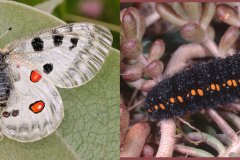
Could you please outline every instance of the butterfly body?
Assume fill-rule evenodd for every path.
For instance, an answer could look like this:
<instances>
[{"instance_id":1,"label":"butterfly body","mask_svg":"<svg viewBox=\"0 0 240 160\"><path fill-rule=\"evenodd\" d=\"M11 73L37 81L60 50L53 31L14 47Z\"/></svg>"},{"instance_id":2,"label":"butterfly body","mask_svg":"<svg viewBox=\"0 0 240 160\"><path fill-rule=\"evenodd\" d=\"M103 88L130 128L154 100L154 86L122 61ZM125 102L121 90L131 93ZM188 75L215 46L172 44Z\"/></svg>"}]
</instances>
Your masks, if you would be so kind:
<instances>
[{"instance_id":1,"label":"butterfly body","mask_svg":"<svg viewBox=\"0 0 240 160\"><path fill-rule=\"evenodd\" d=\"M61 123L64 116L63 102L58 92L56 87L67 88L71 88L80 86L88 82L97 74L104 62L112 42L112 36L109 30L102 26L88 23L77 23L73 24L69 24L42 31L9 44L2 50L0 50L0 106L3 104L0 121L0 128L3 135L21 142L30 142L35 141L47 136L57 129Z\"/></svg>"},{"instance_id":2,"label":"butterfly body","mask_svg":"<svg viewBox=\"0 0 240 160\"><path fill-rule=\"evenodd\" d=\"M6 107L6 103L8 99L10 92L10 81L8 75L7 75L5 67L6 67L6 64L2 63L0 65L0 107Z\"/></svg>"}]
</instances>

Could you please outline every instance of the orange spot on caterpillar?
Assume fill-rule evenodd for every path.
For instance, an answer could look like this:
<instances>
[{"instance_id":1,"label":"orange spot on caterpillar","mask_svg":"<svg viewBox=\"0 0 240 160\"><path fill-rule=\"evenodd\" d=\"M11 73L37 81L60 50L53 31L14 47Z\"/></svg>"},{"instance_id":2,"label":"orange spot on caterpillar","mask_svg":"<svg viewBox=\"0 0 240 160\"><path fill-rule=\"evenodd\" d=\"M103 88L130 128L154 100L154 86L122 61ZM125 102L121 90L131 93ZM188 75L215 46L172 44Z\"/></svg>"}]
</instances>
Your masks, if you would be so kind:
<instances>
[{"instance_id":1,"label":"orange spot on caterpillar","mask_svg":"<svg viewBox=\"0 0 240 160\"><path fill-rule=\"evenodd\" d=\"M189 97L189 94L187 94L187 97Z\"/></svg>"},{"instance_id":2,"label":"orange spot on caterpillar","mask_svg":"<svg viewBox=\"0 0 240 160\"><path fill-rule=\"evenodd\" d=\"M232 86L232 81L230 80L228 80L227 83L228 86Z\"/></svg>"},{"instance_id":3,"label":"orange spot on caterpillar","mask_svg":"<svg viewBox=\"0 0 240 160\"><path fill-rule=\"evenodd\" d=\"M179 102L183 102L183 100L181 96L177 96L177 98Z\"/></svg>"},{"instance_id":4,"label":"orange spot on caterpillar","mask_svg":"<svg viewBox=\"0 0 240 160\"><path fill-rule=\"evenodd\" d=\"M223 83L223 87L227 86L225 85L227 84Z\"/></svg>"},{"instance_id":5,"label":"orange spot on caterpillar","mask_svg":"<svg viewBox=\"0 0 240 160\"><path fill-rule=\"evenodd\" d=\"M196 91L195 90L191 90L191 93L194 97L196 95Z\"/></svg>"},{"instance_id":6,"label":"orange spot on caterpillar","mask_svg":"<svg viewBox=\"0 0 240 160\"><path fill-rule=\"evenodd\" d=\"M42 77L36 70L33 70L30 75L30 80L35 83L39 81Z\"/></svg>"},{"instance_id":7,"label":"orange spot on caterpillar","mask_svg":"<svg viewBox=\"0 0 240 160\"><path fill-rule=\"evenodd\" d=\"M201 89L197 89L197 91L199 96L203 96L203 90Z\"/></svg>"},{"instance_id":8,"label":"orange spot on caterpillar","mask_svg":"<svg viewBox=\"0 0 240 160\"><path fill-rule=\"evenodd\" d=\"M158 106L156 104L154 107L155 110L158 110Z\"/></svg>"},{"instance_id":9,"label":"orange spot on caterpillar","mask_svg":"<svg viewBox=\"0 0 240 160\"><path fill-rule=\"evenodd\" d=\"M216 89L214 84L211 84L210 88L213 90L215 90Z\"/></svg>"},{"instance_id":10,"label":"orange spot on caterpillar","mask_svg":"<svg viewBox=\"0 0 240 160\"><path fill-rule=\"evenodd\" d=\"M220 91L220 87L217 83L216 86L217 91Z\"/></svg>"},{"instance_id":11,"label":"orange spot on caterpillar","mask_svg":"<svg viewBox=\"0 0 240 160\"><path fill-rule=\"evenodd\" d=\"M165 110L165 106L162 104L160 104L160 108L163 110Z\"/></svg>"},{"instance_id":12,"label":"orange spot on caterpillar","mask_svg":"<svg viewBox=\"0 0 240 160\"><path fill-rule=\"evenodd\" d=\"M33 103L29 106L29 108L32 112L36 113L36 114L41 112L44 108L45 107L45 103L42 101L37 101Z\"/></svg>"},{"instance_id":13,"label":"orange spot on caterpillar","mask_svg":"<svg viewBox=\"0 0 240 160\"><path fill-rule=\"evenodd\" d=\"M174 103L175 102L174 98L171 98L169 99L171 103Z\"/></svg>"},{"instance_id":14,"label":"orange spot on caterpillar","mask_svg":"<svg viewBox=\"0 0 240 160\"><path fill-rule=\"evenodd\" d=\"M236 87L237 87L237 84L235 80L232 80L233 86Z\"/></svg>"},{"instance_id":15,"label":"orange spot on caterpillar","mask_svg":"<svg viewBox=\"0 0 240 160\"><path fill-rule=\"evenodd\" d=\"M209 88L207 88L207 91L209 91Z\"/></svg>"}]
</instances>

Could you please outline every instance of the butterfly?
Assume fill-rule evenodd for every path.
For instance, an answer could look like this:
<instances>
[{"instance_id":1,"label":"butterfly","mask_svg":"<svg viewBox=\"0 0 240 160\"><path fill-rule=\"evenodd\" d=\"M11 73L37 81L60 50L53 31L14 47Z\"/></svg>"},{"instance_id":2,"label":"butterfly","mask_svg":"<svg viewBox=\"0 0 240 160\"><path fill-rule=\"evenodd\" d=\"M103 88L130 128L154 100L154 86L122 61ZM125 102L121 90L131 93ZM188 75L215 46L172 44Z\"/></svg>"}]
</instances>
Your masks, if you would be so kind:
<instances>
[{"instance_id":1,"label":"butterfly","mask_svg":"<svg viewBox=\"0 0 240 160\"><path fill-rule=\"evenodd\" d=\"M56 87L63 88L74 88L82 85L93 79L100 69L109 53L113 38L109 30L102 26L89 23L75 23L71 24L66 24L30 35L7 45L4 49L0 50L0 102L1 112L0 125L1 133L7 137L22 142L30 142L42 139L56 130L63 120L64 114L64 109L62 100Z\"/></svg>"}]
</instances>

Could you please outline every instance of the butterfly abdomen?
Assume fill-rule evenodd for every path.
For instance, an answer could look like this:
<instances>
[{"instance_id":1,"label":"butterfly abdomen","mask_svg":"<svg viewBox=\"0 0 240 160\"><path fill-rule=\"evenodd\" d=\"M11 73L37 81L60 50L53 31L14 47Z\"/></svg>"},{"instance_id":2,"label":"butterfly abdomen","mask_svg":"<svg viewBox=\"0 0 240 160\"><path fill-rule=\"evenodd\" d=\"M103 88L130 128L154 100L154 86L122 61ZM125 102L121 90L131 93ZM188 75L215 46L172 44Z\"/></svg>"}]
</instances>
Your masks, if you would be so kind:
<instances>
[{"instance_id":1,"label":"butterfly abdomen","mask_svg":"<svg viewBox=\"0 0 240 160\"><path fill-rule=\"evenodd\" d=\"M5 107L10 93L10 82L9 77L8 77L5 69L0 69L0 107Z\"/></svg>"},{"instance_id":2,"label":"butterfly abdomen","mask_svg":"<svg viewBox=\"0 0 240 160\"><path fill-rule=\"evenodd\" d=\"M155 86L148 94L145 101L148 112L150 116L155 119L170 118L170 117L181 116L187 113L187 112L194 113L204 108L213 108L220 104L227 104L233 102L240 94L240 54L236 54L233 56L228 57L225 59L216 59L211 61L207 63L199 64L195 65L191 68L176 74L169 78L162 81Z\"/></svg>"}]
</instances>

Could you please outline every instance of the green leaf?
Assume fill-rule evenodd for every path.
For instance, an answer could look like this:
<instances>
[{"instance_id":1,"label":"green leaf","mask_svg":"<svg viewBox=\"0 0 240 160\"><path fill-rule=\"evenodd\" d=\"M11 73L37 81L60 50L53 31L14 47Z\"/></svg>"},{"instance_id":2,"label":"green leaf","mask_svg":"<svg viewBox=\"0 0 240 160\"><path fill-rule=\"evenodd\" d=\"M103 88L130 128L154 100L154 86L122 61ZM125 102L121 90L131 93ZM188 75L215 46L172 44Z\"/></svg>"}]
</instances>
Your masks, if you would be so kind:
<instances>
[{"instance_id":1,"label":"green leaf","mask_svg":"<svg viewBox=\"0 0 240 160\"><path fill-rule=\"evenodd\" d=\"M16 0L17 2L26 4L30 6L34 6L43 2L48 1L46 0Z\"/></svg>"},{"instance_id":2,"label":"green leaf","mask_svg":"<svg viewBox=\"0 0 240 160\"><path fill-rule=\"evenodd\" d=\"M40 30L59 25L60 24L64 24L65 22L50 15L43 12L37 10L33 8L19 3L7 1L0 1L0 35L6 31L10 27L12 27L12 30L6 35L2 38L0 40L0 47L2 48L8 43L12 41Z\"/></svg>"},{"instance_id":3,"label":"green leaf","mask_svg":"<svg viewBox=\"0 0 240 160\"><path fill-rule=\"evenodd\" d=\"M45 2L43 2L35 6L34 7L43 11L47 12L48 13L52 13L52 12L57 6L63 2L63 0L49 0Z\"/></svg>"},{"instance_id":4,"label":"green leaf","mask_svg":"<svg viewBox=\"0 0 240 160\"><path fill-rule=\"evenodd\" d=\"M24 160L28 159L41 160L65 160L88 159L119 159L119 91L119 51L111 48L110 55L98 75L91 81L85 85L74 89L61 89L60 91L65 107L65 116L63 122L56 132L44 139L30 143L20 143L5 137L1 143L0 141L0 159L15 160ZM10 26L14 29L11 31L0 40L0 46L3 47L9 42L39 30L58 25L63 23L62 21L35 9L13 2L0 1L0 34L7 30Z\"/></svg>"}]
</instances>

